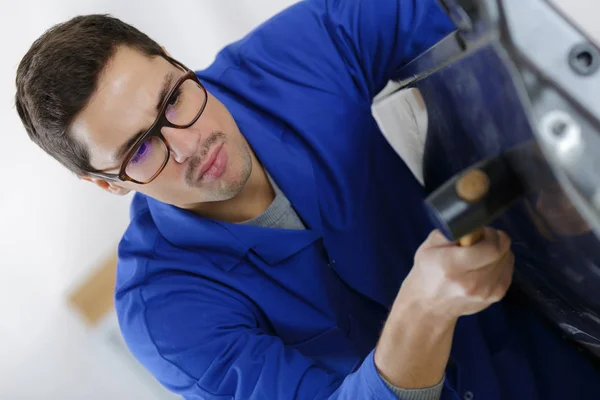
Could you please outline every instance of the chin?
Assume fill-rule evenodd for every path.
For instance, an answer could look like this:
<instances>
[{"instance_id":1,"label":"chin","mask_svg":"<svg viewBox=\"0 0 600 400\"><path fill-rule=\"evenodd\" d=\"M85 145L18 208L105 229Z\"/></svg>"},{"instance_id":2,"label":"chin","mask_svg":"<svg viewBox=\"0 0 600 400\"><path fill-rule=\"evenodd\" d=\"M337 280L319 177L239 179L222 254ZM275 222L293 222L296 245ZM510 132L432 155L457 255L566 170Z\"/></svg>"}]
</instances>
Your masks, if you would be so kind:
<instances>
[{"instance_id":1,"label":"chin","mask_svg":"<svg viewBox=\"0 0 600 400\"><path fill-rule=\"evenodd\" d=\"M244 174L237 179L233 181L229 181L223 188L221 193L225 199L223 200L230 200L234 198L240 194L243 190L249 179L249 174Z\"/></svg>"},{"instance_id":2,"label":"chin","mask_svg":"<svg viewBox=\"0 0 600 400\"><path fill-rule=\"evenodd\" d=\"M216 202L232 200L242 192L250 177L251 169L246 169L231 175L236 175L234 176L225 176L213 183L210 189L204 187L204 190L206 202Z\"/></svg>"}]
</instances>

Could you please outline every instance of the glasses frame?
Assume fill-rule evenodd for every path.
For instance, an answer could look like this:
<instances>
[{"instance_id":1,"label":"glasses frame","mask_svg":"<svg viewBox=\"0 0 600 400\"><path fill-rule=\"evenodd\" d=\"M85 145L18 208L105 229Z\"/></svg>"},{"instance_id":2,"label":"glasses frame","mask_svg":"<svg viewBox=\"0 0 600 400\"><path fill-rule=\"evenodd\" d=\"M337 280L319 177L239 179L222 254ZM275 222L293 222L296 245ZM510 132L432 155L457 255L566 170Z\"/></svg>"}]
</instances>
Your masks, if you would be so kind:
<instances>
[{"instance_id":1,"label":"glasses frame","mask_svg":"<svg viewBox=\"0 0 600 400\"><path fill-rule=\"evenodd\" d=\"M181 63L165 54L162 56L167 59L170 63L186 72L176 83L168 93L161 106L160 110L156 119L149 129L141 136L136 141L127 152L125 157L119 168L119 172L115 174L105 172L117 167L108 168L101 170L89 171L88 174L100 178L113 181L132 182L141 185L149 184L164 170L170 159L171 149L167 140L164 136L161 131L163 127L169 127L179 129L186 129L195 124L205 110L208 99L208 94L206 89L199 80L195 72L186 67ZM189 124L183 125L177 125L170 122L166 116L166 108L169 100L176 90L187 80L193 80L204 91L205 97L204 102L195 118ZM142 182L132 178L125 172L128 164L144 142L152 137L156 137L162 142L168 152L162 165L158 170L148 181Z\"/></svg>"}]
</instances>

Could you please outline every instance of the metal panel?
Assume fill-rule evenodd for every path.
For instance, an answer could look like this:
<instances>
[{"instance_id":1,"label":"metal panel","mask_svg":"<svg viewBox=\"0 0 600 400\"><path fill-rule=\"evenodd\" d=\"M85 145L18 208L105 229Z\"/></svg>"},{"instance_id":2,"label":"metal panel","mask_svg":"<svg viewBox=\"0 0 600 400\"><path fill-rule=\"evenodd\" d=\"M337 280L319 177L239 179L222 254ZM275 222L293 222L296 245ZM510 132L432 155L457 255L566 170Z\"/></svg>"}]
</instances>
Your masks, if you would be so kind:
<instances>
[{"instance_id":1,"label":"metal panel","mask_svg":"<svg viewBox=\"0 0 600 400\"><path fill-rule=\"evenodd\" d=\"M400 71L402 86L419 89L425 101L429 121L423 171L426 188L431 191L459 172L486 158L517 151L515 169L527 190L525 197L495 221L495 225L509 232L513 240L517 266L515 283L524 290L535 305L558 325L568 337L600 357L600 195L600 72L600 51L575 27L547 2L539 0L461 1L445 0L444 4L461 28Z\"/></svg>"}]
</instances>

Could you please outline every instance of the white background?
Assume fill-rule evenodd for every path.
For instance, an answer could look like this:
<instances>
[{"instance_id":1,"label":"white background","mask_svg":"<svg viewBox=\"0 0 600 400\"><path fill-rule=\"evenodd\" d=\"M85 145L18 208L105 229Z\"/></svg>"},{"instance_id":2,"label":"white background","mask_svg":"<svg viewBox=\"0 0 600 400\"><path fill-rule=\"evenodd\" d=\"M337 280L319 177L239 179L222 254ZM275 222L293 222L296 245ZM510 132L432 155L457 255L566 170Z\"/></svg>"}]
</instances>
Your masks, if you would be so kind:
<instances>
[{"instance_id":1,"label":"white background","mask_svg":"<svg viewBox=\"0 0 600 400\"><path fill-rule=\"evenodd\" d=\"M209 64L218 50L224 45L239 38L263 20L290 4L294 0L188 0L184 1L68 0L0 0L1 25L0 94L0 259L0 399L84 399L88 400L151 399L152 395L132 374L113 362L106 349L66 305L65 295L88 275L91 268L114 249L127 223L128 198L113 197L86 183L80 182L30 142L21 126L13 106L15 71L19 61L33 41L50 26L76 15L88 13L110 13L134 25L164 45L171 54L194 69L200 69ZM590 27L590 33L599 34L595 24L600 8L594 0L555 0L570 7L574 15Z\"/></svg>"}]
</instances>

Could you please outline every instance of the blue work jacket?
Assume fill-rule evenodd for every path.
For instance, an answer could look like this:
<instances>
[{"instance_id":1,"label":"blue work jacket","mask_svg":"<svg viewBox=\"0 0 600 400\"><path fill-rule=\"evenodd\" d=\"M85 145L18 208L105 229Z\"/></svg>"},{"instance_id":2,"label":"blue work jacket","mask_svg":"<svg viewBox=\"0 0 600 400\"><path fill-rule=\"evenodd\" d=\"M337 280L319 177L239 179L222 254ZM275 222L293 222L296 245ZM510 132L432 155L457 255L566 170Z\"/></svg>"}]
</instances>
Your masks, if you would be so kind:
<instances>
[{"instance_id":1,"label":"blue work jacket","mask_svg":"<svg viewBox=\"0 0 600 400\"><path fill-rule=\"evenodd\" d=\"M415 251L433 228L424 211L424 191L381 134L369 110L373 99L400 67L454 29L434 0L307 0L289 8L219 53L213 65L197 74L208 90L228 108L257 156L308 227L304 231L274 229L221 222L201 217L137 193L132 201L130 225L120 242L116 297L116 306L122 332L134 356L165 386L189 399L223 400L362 399L398 400L377 374L372 353L391 304L412 265ZM598 398L586 391L598 386L598 379L588 364L518 300L509 299L485 312L459 320L444 386L443 399L533 400Z\"/></svg>"}]
</instances>

